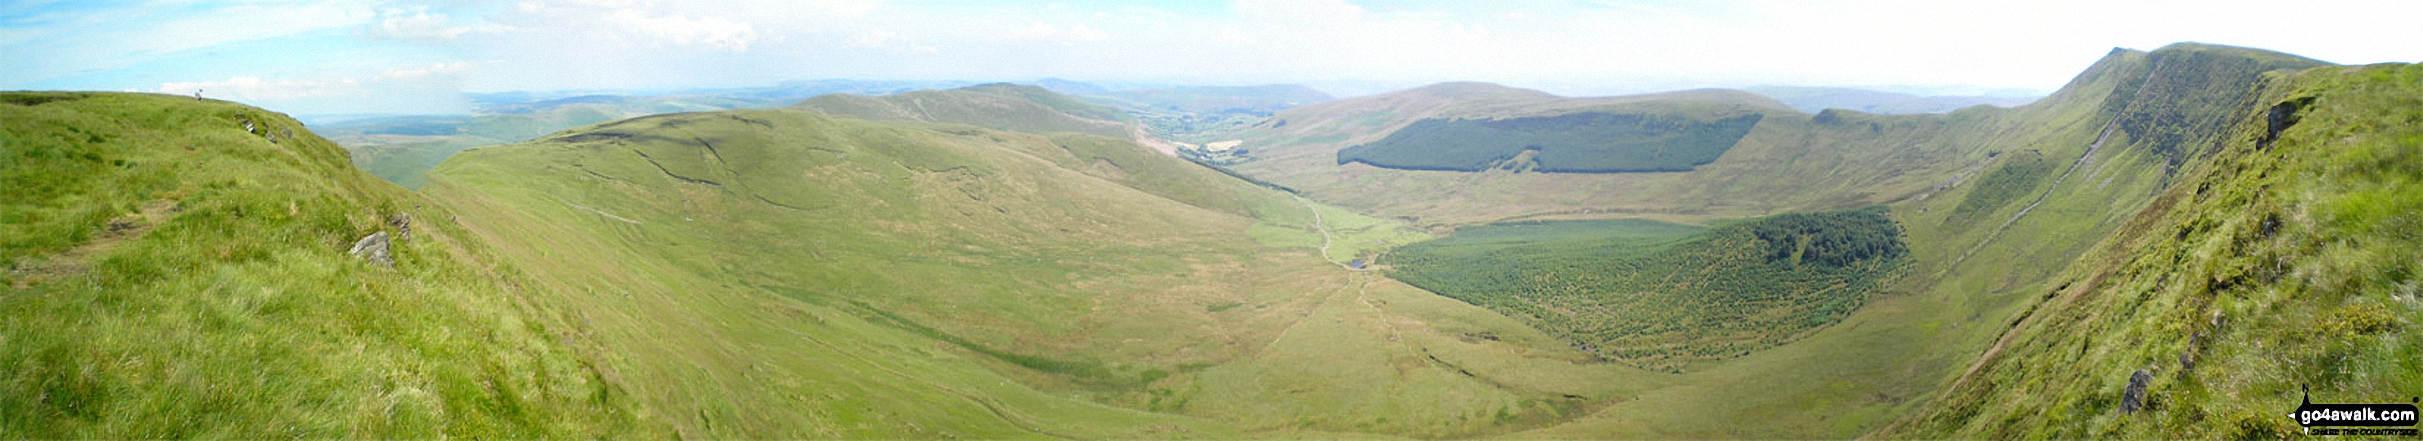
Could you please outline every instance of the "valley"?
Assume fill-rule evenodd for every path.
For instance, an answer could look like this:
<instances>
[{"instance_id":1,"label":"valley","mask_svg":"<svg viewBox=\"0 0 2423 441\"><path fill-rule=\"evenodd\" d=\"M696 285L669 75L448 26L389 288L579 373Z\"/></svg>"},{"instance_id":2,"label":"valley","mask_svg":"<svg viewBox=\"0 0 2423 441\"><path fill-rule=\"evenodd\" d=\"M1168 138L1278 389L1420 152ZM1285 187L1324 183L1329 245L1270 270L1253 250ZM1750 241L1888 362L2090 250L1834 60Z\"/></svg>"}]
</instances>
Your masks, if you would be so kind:
<instances>
[{"instance_id":1,"label":"valley","mask_svg":"<svg viewBox=\"0 0 2423 441\"><path fill-rule=\"evenodd\" d=\"M2050 96L2022 105L1904 114L1801 108L1767 96L1722 88L1581 99L1486 83L1447 83L1344 99L1299 86L1105 88L1072 81L807 84L650 98L500 97L478 116L383 118L314 126L239 102L136 92L0 93L0 265L0 397L0 435L13 438L366 437L576 438L2274 438L2298 430L2278 412L2305 388L2361 397L2419 396L2415 243L2423 70L2407 64L2344 66L2258 49L2181 42L2149 51L2113 49ZM385 267L347 252L375 232L393 238Z\"/></svg>"}]
</instances>

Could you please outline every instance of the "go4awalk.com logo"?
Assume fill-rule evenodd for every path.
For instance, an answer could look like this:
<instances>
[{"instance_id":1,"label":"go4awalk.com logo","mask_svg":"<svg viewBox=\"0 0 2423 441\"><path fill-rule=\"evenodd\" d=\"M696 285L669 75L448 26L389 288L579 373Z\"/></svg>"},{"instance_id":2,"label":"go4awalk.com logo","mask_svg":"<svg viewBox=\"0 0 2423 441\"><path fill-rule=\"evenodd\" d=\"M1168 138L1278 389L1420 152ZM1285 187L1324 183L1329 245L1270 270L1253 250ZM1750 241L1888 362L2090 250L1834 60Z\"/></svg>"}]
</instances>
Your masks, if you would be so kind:
<instances>
[{"instance_id":1,"label":"go4awalk.com logo","mask_svg":"<svg viewBox=\"0 0 2423 441\"><path fill-rule=\"evenodd\" d=\"M2302 404L2287 416L2299 424L2310 435L2410 436L2418 435L2416 399L2410 397L2410 403L2394 404L2313 404L2308 390Z\"/></svg>"}]
</instances>

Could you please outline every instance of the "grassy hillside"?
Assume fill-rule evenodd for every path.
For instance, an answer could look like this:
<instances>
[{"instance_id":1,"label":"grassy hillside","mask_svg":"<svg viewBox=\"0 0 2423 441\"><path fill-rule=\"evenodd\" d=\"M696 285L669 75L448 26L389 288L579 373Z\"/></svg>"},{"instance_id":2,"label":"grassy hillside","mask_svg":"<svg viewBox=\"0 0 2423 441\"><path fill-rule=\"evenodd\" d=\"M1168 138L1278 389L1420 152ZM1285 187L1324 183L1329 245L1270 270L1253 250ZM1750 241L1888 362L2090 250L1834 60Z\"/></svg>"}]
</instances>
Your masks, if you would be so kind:
<instances>
[{"instance_id":1,"label":"grassy hillside","mask_svg":"<svg viewBox=\"0 0 2423 441\"><path fill-rule=\"evenodd\" d=\"M1267 114L1281 110L1332 100L1328 94L1299 85L1263 85L1259 86L1213 86L1140 89L1098 93L1093 95L1123 107L1210 115L1217 114Z\"/></svg>"},{"instance_id":2,"label":"grassy hillside","mask_svg":"<svg viewBox=\"0 0 2423 441\"><path fill-rule=\"evenodd\" d=\"M1771 99L1738 91L1704 90L1624 97L1569 99L1540 94L1510 94L1486 87L1459 85L1336 101L1283 112L1270 125L1243 137L1254 158L1233 168L1245 175L1301 190L1308 196L1426 225L1478 224L1521 217L1645 216L1691 221L1872 205L1910 198L1986 159L1980 145L2010 124L1987 109L1945 115L1902 117L1836 112L1815 116L1799 113ZM1757 122L1733 142L1697 142L1669 157L1661 148L1623 148L1646 157L1587 154L1560 159L1545 150L1527 158L1521 149L1534 143L1517 143L1511 156L1503 149L1471 149L1476 143L1445 143L1491 154L1466 155L1508 167L1471 167L1472 160L1457 161L1456 171L1392 169L1361 164L1373 148L1420 136L1398 134L1422 121L1475 120L1546 120L1594 113L1645 115L1704 122L1756 116ZM1550 170L1589 171L1690 170L1685 172L1604 174L1536 173ZM1662 139L1643 137L1623 146L1665 147ZM1583 166L1553 167L1551 162L1580 162ZM2077 112L2073 109L2044 109L2032 113Z\"/></svg>"},{"instance_id":3,"label":"grassy hillside","mask_svg":"<svg viewBox=\"0 0 2423 441\"><path fill-rule=\"evenodd\" d=\"M2423 210L2408 188L2418 73L2407 65L2299 70L2311 61L2256 50L2196 45L2113 51L2059 93L2015 109L1975 108L1942 115L1806 114L1759 95L1714 90L1575 100L1525 90L1461 83L1308 106L1277 114L1245 141L1257 159L1237 171L1306 191L1309 199L1154 152L1127 139L1133 130L1023 88L990 86L891 100L832 98L898 117L838 117L799 109L679 113L594 124L526 142L464 150L431 173L419 195L385 184L349 166L344 153L285 117L223 102L138 94L0 94L0 433L14 438L238 436L281 432L295 437L1238 438L1375 436L1524 438L2278 436L2291 385L2312 385L2320 402L2374 402L2415 395L2410 214ZM1335 162L1337 151L1430 119L1709 111L1761 116L1730 150L1689 172L1600 175L1392 170ZM394 241L392 268L344 252L376 231L401 236L395 214L409 214L412 238ZM1415 228L1529 219L1655 217L1704 223L1706 228L1642 220L1498 223L1442 238ZM2111 410L2129 375L2144 368L2150 379L2147 410L2118 417ZM1111 134L1036 129L1069 120L1120 126ZM1898 225L1902 246L1884 245L1878 225ZM1807 212L1885 204L1873 212Z\"/></svg>"},{"instance_id":4,"label":"grassy hillside","mask_svg":"<svg viewBox=\"0 0 2423 441\"><path fill-rule=\"evenodd\" d=\"M1390 254L1391 276L1445 296L1490 308L1549 332L1596 356L1642 367L1680 372L1687 363L1726 359L1789 342L1846 317L1908 261L1898 228L1880 206L1869 210L1790 214L1731 223L1705 230L1646 220L1525 222L1484 226L1441 239L1414 244Z\"/></svg>"},{"instance_id":5,"label":"grassy hillside","mask_svg":"<svg viewBox=\"0 0 2423 441\"><path fill-rule=\"evenodd\" d=\"M2423 393L2418 335L2407 331L2423 313L2414 301L2414 227L2423 208L2415 180L2423 171L2414 154L2423 137L2410 122L2423 116L2423 70L2409 64L2320 69L2261 77L2261 94L2228 114L2211 163L2199 167L2053 281L2030 289L2026 310L2003 323L1996 343L1940 397L1883 434L1898 437L2109 437L2272 438L2293 436L2298 427L2284 415L2308 395L2317 403L2404 403ZM2148 373L2140 411L2122 410L2132 375Z\"/></svg>"},{"instance_id":6,"label":"grassy hillside","mask_svg":"<svg viewBox=\"0 0 2423 441\"><path fill-rule=\"evenodd\" d=\"M1124 114L1114 109L1069 98L1040 87L1008 84L988 84L948 90L924 90L879 96L836 94L814 97L792 105L791 109L876 120L891 120L962 124L994 129L1034 133L1073 132L1120 138L1130 137L1132 131Z\"/></svg>"},{"instance_id":7,"label":"grassy hillside","mask_svg":"<svg viewBox=\"0 0 2423 441\"><path fill-rule=\"evenodd\" d=\"M636 116L667 112L714 110L721 108L625 97L602 97L589 100L557 100L542 105L528 104L470 116L402 116L349 121L312 127L314 131L345 147L350 153L356 166L373 175L410 189L417 189L426 184L426 173L451 155L470 148L524 141L571 128Z\"/></svg>"},{"instance_id":8,"label":"grassy hillside","mask_svg":"<svg viewBox=\"0 0 2423 441\"><path fill-rule=\"evenodd\" d=\"M1975 107L1945 114L1876 115L1840 109L1805 115L1772 99L1737 91L1708 90L1621 97L1576 99L1516 93L1474 85L1441 86L1330 102L1283 112L1272 123L1243 137L1254 158L1233 168L1244 175L1300 190L1310 197L1425 225L1477 224L1514 218L1640 216L1693 221L1844 208L1904 201L1939 191L2001 161L2000 153L2023 152L2048 141L2100 136L2109 115L2127 114L2113 139L2145 143L2175 168L2189 159L2170 146L2196 144L2219 128L2210 122L2221 109L2240 105L2253 75L2264 70L2311 67L2317 62L2273 52L2183 43L2150 53L2121 50L2073 83L2039 102L2014 108ZM1676 173L1579 174L1525 173L1514 170L1466 172L1392 169L1337 161L1348 147L1379 143L1420 121L1436 118L1491 118L1553 116L1592 111L1761 114L1760 123L1712 162ZM2110 61L2126 58L2126 73Z\"/></svg>"},{"instance_id":9,"label":"grassy hillside","mask_svg":"<svg viewBox=\"0 0 2423 441\"><path fill-rule=\"evenodd\" d=\"M1154 136L1175 141L1197 144L1234 140L1240 132L1254 125L1266 123L1271 114L1278 111L1331 100L1330 95L1299 85L1265 85L1261 86L1202 86L1083 92L1082 99L1118 108L1130 114Z\"/></svg>"},{"instance_id":10,"label":"grassy hillside","mask_svg":"<svg viewBox=\"0 0 2423 441\"><path fill-rule=\"evenodd\" d=\"M2267 58L2276 54L2246 49L2186 45L2147 52L2115 50L2052 97L2002 114L1969 110L1943 116L1945 124L1977 132L1956 139L1979 151L1976 165L1965 167L1891 206L1893 216L1904 228L1912 256L1910 268L1841 322L1795 342L1695 370L1686 377L1706 380L1695 393L1724 399L1677 398L1671 405L1696 410L1686 417L1664 408L1619 405L1580 421L1526 435L1553 436L1628 433L1674 436L1857 436L1906 414L1925 410L1939 392L1992 345L2001 331L2054 283L2062 268L2116 230L2176 181L2151 141L2132 139L2115 125L2142 108L2174 107L2178 101L2227 100L2247 103L2234 113L2251 114L2263 111L2251 97L2257 90L2215 91L2224 97L2141 94L2130 85L2167 81L2240 81L2231 77L2185 80L2170 78L2164 72L2187 72L2193 64L2165 63L2182 50L2213 50L2249 58ZM1832 127L1873 128L1891 135L1899 124L1928 121L1931 117L1869 116L1849 111L1817 115ZM1755 424L1681 431L1657 426L1656 422L1678 423L1709 414L1760 414ZM2004 167L2037 168L2036 153L2053 165L2043 179L1984 179ZM2190 165L2210 157L2191 153ZM1983 221L1953 222L1955 216ZM2057 378L2077 378L2067 370Z\"/></svg>"},{"instance_id":11,"label":"grassy hillside","mask_svg":"<svg viewBox=\"0 0 2423 441\"><path fill-rule=\"evenodd\" d=\"M1904 114L1943 113L1974 106L2016 107L2036 101L2039 97L2021 96L1928 96L1850 88L1822 87L1761 86L1744 89L1750 92L1775 98L1802 112L1815 113L1830 109L1843 109L1875 114Z\"/></svg>"},{"instance_id":12,"label":"grassy hillside","mask_svg":"<svg viewBox=\"0 0 2423 441\"><path fill-rule=\"evenodd\" d=\"M515 92L468 95L476 105L473 115L425 115L376 117L313 125L311 130L347 148L353 154L355 165L374 175L413 190L426 184L425 174L451 155L469 148L526 141L568 129L632 117L669 113L781 107L809 97L833 93L886 93L962 84L953 82L913 82L818 80L786 82L773 87L703 90L651 95L612 95Z\"/></svg>"},{"instance_id":13,"label":"grassy hillside","mask_svg":"<svg viewBox=\"0 0 2423 441\"><path fill-rule=\"evenodd\" d=\"M1478 120L1433 118L1417 121L1381 140L1339 150L1338 163L1359 162L1392 169L1459 171L1474 172L1500 168L1565 173L1594 173L1684 171L1715 160L1747 134L1763 115L1751 114L1704 120L1691 115L1634 114L1583 112L1549 116Z\"/></svg>"},{"instance_id":14,"label":"grassy hillside","mask_svg":"<svg viewBox=\"0 0 2423 441\"><path fill-rule=\"evenodd\" d=\"M8 267L0 308L0 408L0 435L11 438L362 437L651 437L667 435L581 347L570 342L578 333L546 307L523 301L541 292L530 279L449 220L452 213L349 167L345 152L282 115L235 104L161 94L0 93L0 188L0 263ZM391 268L346 254L356 240L375 232L393 234Z\"/></svg>"},{"instance_id":15,"label":"grassy hillside","mask_svg":"<svg viewBox=\"0 0 2423 441\"><path fill-rule=\"evenodd\" d=\"M668 115L607 124L523 144L472 150L441 166L427 192L521 261L558 296L542 300L581 318L613 360L602 363L685 435L728 437L1144 437L1329 436L1350 432L1428 436L1480 435L1543 427L1662 384L1658 374L1592 362L1552 338L1495 314L1337 264L1372 249L1424 237L1397 224L1303 201L1118 140L1078 134L1035 135L920 123L837 119L807 112L758 111Z\"/></svg>"}]
</instances>

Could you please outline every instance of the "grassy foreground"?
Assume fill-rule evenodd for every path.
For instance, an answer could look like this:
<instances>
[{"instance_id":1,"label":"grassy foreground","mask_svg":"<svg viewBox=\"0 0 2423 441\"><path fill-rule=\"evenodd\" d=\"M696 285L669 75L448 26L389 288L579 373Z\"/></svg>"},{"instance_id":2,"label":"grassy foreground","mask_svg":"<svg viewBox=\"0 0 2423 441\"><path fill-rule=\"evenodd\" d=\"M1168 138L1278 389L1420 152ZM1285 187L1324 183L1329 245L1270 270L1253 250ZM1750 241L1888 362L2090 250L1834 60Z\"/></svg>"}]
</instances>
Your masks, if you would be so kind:
<instances>
[{"instance_id":1,"label":"grassy foreground","mask_svg":"<svg viewBox=\"0 0 2423 441\"><path fill-rule=\"evenodd\" d=\"M2416 227L2423 226L2423 131L2410 123L2423 116L2423 67L2384 64L2270 75L2254 111L2237 115L2213 162L2199 169L2041 290L1988 351L1931 406L1922 408L1882 435L1903 436L2106 438L2278 438L2298 434L2296 423L2284 416L2308 396L2316 403L2407 403L2423 392L2423 336L2409 331L2423 312L2417 301ZM2149 373L2142 410L2132 413L2120 409L2135 372Z\"/></svg>"},{"instance_id":2,"label":"grassy foreground","mask_svg":"<svg viewBox=\"0 0 2423 441\"><path fill-rule=\"evenodd\" d=\"M230 103L160 95L100 93L0 93L0 188L0 263L7 267L0 303L0 398L0 438L370 437L647 437L663 435L589 359L565 344L570 329L524 299L534 283L449 222L450 212L350 167L345 152L281 115ZM379 267L345 253L355 240L374 232L402 233L389 219L409 214L412 238L393 242L394 268Z\"/></svg>"}]
</instances>

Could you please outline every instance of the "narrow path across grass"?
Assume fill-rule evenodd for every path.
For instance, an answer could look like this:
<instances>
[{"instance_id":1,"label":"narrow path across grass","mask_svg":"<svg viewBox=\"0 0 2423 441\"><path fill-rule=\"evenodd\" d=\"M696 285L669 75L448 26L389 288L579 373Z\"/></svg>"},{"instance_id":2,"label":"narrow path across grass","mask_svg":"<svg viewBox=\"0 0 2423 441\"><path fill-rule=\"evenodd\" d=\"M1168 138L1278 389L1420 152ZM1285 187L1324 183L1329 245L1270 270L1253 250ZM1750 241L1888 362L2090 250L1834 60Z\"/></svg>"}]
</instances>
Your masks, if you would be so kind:
<instances>
[{"instance_id":1,"label":"narrow path across grass","mask_svg":"<svg viewBox=\"0 0 2423 441\"><path fill-rule=\"evenodd\" d=\"M1338 261L1331 257L1328 253L1333 241L1332 235L1326 227L1323 218L1316 205L1301 196L1293 196L1300 202L1304 204L1314 217L1316 229L1323 235L1323 243L1319 248L1319 252L1324 259L1346 270L1356 272L1367 272L1370 268L1356 268L1345 262Z\"/></svg>"}]
</instances>

